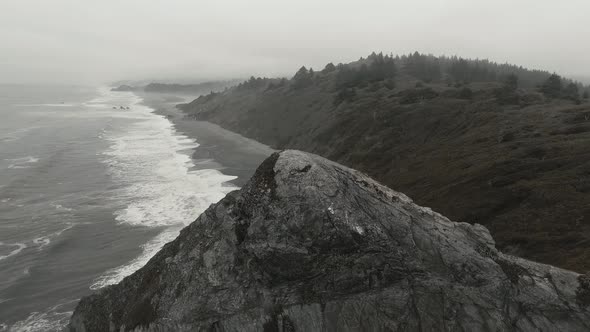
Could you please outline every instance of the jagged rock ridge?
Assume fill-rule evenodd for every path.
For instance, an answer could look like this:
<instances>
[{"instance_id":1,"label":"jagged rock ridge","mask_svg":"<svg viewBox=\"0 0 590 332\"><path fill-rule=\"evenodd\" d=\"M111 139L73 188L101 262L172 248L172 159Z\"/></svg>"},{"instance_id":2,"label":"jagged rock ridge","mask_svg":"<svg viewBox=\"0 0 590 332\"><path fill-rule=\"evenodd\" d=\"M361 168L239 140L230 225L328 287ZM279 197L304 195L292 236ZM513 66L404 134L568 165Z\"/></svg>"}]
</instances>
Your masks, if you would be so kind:
<instances>
[{"instance_id":1,"label":"jagged rock ridge","mask_svg":"<svg viewBox=\"0 0 590 332\"><path fill-rule=\"evenodd\" d=\"M292 150L273 154L263 163L245 187L229 194L182 231L178 238L164 247L147 265L120 283L81 300L71 319L70 331L168 330L239 331L452 331L586 331L590 329L590 279L576 273L506 255L496 250L491 236L484 226L452 222L427 208L417 206L406 196L381 185L361 173L314 155Z\"/></svg>"}]
</instances>

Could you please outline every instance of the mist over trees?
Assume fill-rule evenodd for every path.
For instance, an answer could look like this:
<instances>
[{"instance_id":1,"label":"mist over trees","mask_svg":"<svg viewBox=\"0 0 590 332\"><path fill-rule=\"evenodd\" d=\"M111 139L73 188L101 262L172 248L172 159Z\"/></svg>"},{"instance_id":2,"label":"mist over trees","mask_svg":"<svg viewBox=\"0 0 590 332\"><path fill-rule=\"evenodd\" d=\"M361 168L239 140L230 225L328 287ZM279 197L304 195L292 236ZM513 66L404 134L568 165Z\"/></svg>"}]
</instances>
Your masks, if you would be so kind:
<instances>
[{"instance_id":1,"label":"mist over trees","mask_svg":"<svg viewBox=\"0 0 590 332\"><path fill-rule=\"evenodd\" d=\"M585 88L581 84L570 81L565 80L560 76L556 74L552 74L550 77L539 86L539 91L543 93L547 97L553 99L558 99L558 98L571 100L577 103L581 103L581 99L587 99L588 95L587 87L583 93L579 92Z\"/></svg>"},{"instance_id":2,"label":"mist over trees","mask_svg":"<svg viewBox=\"0 0 590 332\"><path fill-rule=\"evenodd\" d=\"M506 83L510 91L519 88L536 88L544 83L553 75L547 71L530 69L510 64L501 64L485 59L467 59L455 56L450 57L444 56L437 56L415 52L410 54L400 56L386 55L373 53L366 58L346 65L340 64L335 67L338 71L336 85L340 87L344 86L349 87L368 82L381 80L394 77L398 74L403 74L420 80L427 83L436 82L444 82L448 84L464 84L480 82L493 82ZM572 83L582 90L582 84L561 78L565 87ZM568 92L573 95L573 85ZM331 66L327 72L333 71Z\"/></svg>"},{"instance_id":3,"label":"mist over trees","mask_svg":"<svg viewBox=\"0 0 590 332\"><path fill-rule=\"evenodd\" d=\"M266 86L266 85L275 80L275 79L264 78L251 76L248 80L241 83L236 86L236 89L241 90L255 89L258 88Z\"/></svg>"},{"instance_id":4,"label":"mist over trees","mask_svg":"<svg viewBox=\"0 0 590 332\"><path fill-rule=\"evenodd\" d=\"M512 75L517 78L518 87L523 88L535 88L544 81L551 75L549 72L540 70L531 70L523 67L509 64L501 64L485 59L466 59L455 56L450 57L444 56L438 57L414 52L413 54L405 55L397 58L398 62L405 69L407 73L420 79L426 82L443 80L449 83L453 83L460 82L464 83L481 82L504 82L508 76Z\"/></svg>"},{"instance_id":5,"label":"mist over trees","mask_svg":"<svg viewBox=\"0 0 590 332\"><path fill-rule=\"evenodd\" d=\"M393 78L396 74L396 67L394 59L387 55L372 53L368 58L357 66L340 64L337 66L336 85L340 88L348 88L360 85L365 86L370 82L382 81L389 78Z\"/></svg>"},{"instance_id":6,"label":"mist over trees","mask_svg":"<svg viewBox=\"0 0 590 332\"><path fill-rule=\"evenodd\" d=\"M253 77L237 86L237 90L262 89L266 91L285 88L295 91L310 89L321 84L324 91L330 85L334 92L334 104L338 105L343 102L352 102L358 95L358 89L367 89L374 92L383 87L388 90L393 90L397 87L412 87L414 91L407 91L402 99L411 103L432 97L431 89L435 86L439 89L446 87L458 89L454 96L460 99L471 100L475 94L472 84L482 83L491 84L493 95L500 105L512 105L521 104L524 91L528 91L529 98L541 98L530 94L537 91L548 100L557 99L565 99L578 103L589 100L589 87L546 71L529 69L511 64L501 64L485 59L467 59L455 56L436 56L416 52L399 56L373 52L368 56L347 64L338 64L328 63L320 72L303 66L290 78L269 78ZM452 91L445 94L450 97Z\"/></svg>"},{"instance_id":7,"label":"mist over trees","mask_svg":"<svg viewBox=\"0 0 590 332\"><path fill-rule=\"evenodd\" d=\"M302 66L296 73L292 79L293 84L292 82L294 88L297 89L304 88L311 85L313 83L314 73L313 69L311 67L309 70L304 66Z\"/></svg>"}]
</instances>

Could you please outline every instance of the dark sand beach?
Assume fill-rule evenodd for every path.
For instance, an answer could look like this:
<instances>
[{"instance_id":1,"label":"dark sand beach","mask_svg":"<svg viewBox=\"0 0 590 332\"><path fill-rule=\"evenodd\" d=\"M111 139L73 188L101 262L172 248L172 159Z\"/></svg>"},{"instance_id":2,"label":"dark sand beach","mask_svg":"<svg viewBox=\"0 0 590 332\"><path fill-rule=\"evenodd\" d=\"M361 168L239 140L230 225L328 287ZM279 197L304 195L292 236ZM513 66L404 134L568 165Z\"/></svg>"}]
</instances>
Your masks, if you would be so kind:
<instances>
[{"instance_id":1,"label":"dark sand beach","mask_svg":"<svg viewBox=\"0 0 590 332\"><path fill-rule=\"evenodd\" d=\"M186 97L172 96L168 94L146 93L141 93L140 96L144 99L144 103L155 110L157 114L166 116L175 126L177 130L196 140L199 145L192 154L193 162L197 169L216 169L228 175L238 176L230 182L241 187L252 175L260 163L267 157L275 151L271 148L263 144L222 128L218 125L203 121L199 121L186 117L182 111L176 108L177 103L188 102L197 97Z\"/></svg>"}]
</instances>

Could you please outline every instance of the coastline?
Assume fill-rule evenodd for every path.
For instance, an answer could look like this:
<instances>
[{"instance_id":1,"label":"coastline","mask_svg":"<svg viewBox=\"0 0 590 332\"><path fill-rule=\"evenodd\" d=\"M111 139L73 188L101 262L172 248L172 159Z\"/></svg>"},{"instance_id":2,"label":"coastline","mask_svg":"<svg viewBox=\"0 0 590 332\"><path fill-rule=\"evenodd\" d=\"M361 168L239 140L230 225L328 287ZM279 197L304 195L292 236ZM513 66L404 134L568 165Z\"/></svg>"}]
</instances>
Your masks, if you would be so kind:
<instances>
[{"instance_id":1,"label":"coastline","mask_svg":"<svg viewBox=\"0 0 590 332\"><path fill-rule=\"evenodd\" d=\"M184 97L166 94L146 93L135 93L143 99L143 104L153 109L155 113L164 116L171 121L178 131L195 140L199 146L195 148L191 156L196 169L213 169L221 171L225 174L238 177L229 182L239 187L243 186L250 178L261 163L276 150L254 140L242 136L209 122L191 119L175 106L183 100L189 101L197 97Z\"/></svg>"}]
</instances>

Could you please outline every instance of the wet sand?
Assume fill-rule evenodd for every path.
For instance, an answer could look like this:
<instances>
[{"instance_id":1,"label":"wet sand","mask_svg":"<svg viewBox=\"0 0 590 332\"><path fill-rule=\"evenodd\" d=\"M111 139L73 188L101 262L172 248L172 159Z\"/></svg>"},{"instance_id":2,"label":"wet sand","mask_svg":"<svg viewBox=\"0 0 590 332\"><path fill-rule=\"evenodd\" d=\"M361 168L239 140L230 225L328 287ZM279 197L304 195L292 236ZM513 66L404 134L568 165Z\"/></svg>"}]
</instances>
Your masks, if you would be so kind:
<instances>
[{"instance_id":1,"label":"wet sand","mask_svg":"<svg viewBox=\"0 0 590 332\"><path fill-rule=\"evenodd\" d=\"M263 144L222 128L218 125L203 121L199 121L186 117L184 113L174 106L184 99L188 102L195 98L189 97L183 97L160 94L144 93L139 95L143 98L145 104L155 109L156 113L167 117L175 126L177 130L196 140L199 145L194 151L192 156L196 169L217 169L225 174L237 176L237 179L230 181L234 184L241 187L246 183L263 160L276 151Z\"/></svg>"}]
</instances>

